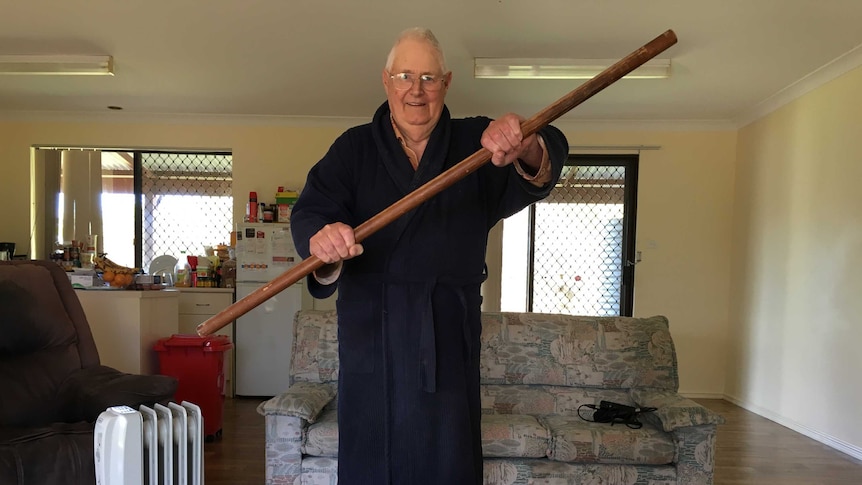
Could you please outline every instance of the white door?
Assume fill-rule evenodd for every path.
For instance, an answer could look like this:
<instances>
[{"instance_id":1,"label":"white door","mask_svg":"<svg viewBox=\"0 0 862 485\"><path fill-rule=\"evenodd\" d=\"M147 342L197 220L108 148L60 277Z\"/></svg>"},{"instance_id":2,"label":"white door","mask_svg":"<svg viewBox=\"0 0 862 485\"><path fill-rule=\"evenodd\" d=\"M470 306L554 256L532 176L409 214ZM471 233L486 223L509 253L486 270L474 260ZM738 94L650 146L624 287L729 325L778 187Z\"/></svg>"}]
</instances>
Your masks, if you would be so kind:
<instances>
[{"instance_id":1,"label":"white door","mask_svg":"<svg viewBox=\"0 0 862 485\"><path fill-rule=\"evenodd\" d=\"M289 383L288 377L293 343L293 322L295 314L301 307L302 293L302 285L295 284L267 300L238 319L235 326L235 394L241 396L274 396L287 390ZM251 293L264 283L237 283L237 301Z\"/></svg>"}]
</instances>

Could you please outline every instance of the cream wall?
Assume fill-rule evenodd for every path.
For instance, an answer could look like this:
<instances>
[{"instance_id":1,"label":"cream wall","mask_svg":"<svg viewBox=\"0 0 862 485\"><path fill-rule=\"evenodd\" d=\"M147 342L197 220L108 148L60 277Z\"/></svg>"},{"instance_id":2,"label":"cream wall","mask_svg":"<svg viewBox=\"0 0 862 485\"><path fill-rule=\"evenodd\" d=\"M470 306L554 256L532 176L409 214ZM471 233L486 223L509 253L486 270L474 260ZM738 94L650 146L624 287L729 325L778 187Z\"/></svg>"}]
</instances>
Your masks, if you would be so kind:
<instances>
[{"instance_id":1,"label":"cream wall","mask_svg":"<svg viewBox=\"0 0 862 485\"><path fill-rule=\"evenodd\" d=\"M735 131L592 131L561 124L572 145L660 145L661 149L641 152L638 210L637 246L643 253L643 260L636 268L635 311L637 315L665 314L669 317L680 360L681 390L686 394L720 396L725 388L725 347L729 283L729 242L733 172L736 137ZM121 147L230 149L233 153L234 169L235 219L244 215L244 194L251 190L268 195L279 185L300 187L310 166L319 159L343 127L324 126L312 127L260 125L91 123L26 123L0 123L0 159L8 177L3 177L0 201L8 210L0 211L1 238L11 238L24 248L29 240L30 152L31 145L59 145ZM489 248L490 279L484 292L492 310L499 300L499 241L494 240Z\"/></svg>"},{"instance_id":2,"label":"cream wall","mask_svg":"<svg viewBox=\"0 0 862 485\"><path fill-rule=\"evenodd\" d=\"M862 108L862 68L854 69L739 131L734 219L731 309L727 395L743 406L862 458L862 420L859 416L859 405L862 401L862 352L859 347L862 340L862 193Z\"/></svg>"}]
</instances>

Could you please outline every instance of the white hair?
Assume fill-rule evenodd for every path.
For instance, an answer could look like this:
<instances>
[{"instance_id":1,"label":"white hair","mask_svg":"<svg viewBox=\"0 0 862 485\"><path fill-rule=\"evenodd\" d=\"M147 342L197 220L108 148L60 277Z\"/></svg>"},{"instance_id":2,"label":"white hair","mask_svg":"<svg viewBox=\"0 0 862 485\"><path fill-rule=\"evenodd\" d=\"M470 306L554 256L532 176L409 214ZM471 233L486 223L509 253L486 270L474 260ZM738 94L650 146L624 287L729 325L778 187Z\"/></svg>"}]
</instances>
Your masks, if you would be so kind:
<instances>
[{"instance_id":1,"label":"white hair","mask_svg":"<svg viewBox=\"0 0 862 485\"><path fill-rule=\"evenodd\" d=\"M441 70L444 73L448 72L446 67L445 56L436 37L430 29L419 27L412 27L401 32L390 50L386 60L385 69L390 71L394 62L395 51L397 46L403 41L407 39L419 40L429 43L437 53Z\"/></svg>"}]
</instances>

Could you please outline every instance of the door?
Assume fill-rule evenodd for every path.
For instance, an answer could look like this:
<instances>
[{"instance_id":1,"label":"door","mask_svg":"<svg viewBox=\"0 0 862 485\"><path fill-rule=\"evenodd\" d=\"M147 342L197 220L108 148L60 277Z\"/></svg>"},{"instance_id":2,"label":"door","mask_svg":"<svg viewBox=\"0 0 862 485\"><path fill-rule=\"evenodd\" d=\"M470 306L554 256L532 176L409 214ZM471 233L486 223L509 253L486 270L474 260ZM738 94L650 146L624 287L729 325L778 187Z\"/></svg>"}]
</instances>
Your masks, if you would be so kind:
<instances>
[{"instance_id":1,"label":"door","mask_svg":"<svg viewBox=\"0 0 862 485\"><path fill-rule=\"evenodd\" d=\"M637 155L570 155L560 181L548 197L505 221L503 231L502 310L601 316L614 315L630 316L633 312L633 290L635 255Z\"/></svg>"}]
</instances>

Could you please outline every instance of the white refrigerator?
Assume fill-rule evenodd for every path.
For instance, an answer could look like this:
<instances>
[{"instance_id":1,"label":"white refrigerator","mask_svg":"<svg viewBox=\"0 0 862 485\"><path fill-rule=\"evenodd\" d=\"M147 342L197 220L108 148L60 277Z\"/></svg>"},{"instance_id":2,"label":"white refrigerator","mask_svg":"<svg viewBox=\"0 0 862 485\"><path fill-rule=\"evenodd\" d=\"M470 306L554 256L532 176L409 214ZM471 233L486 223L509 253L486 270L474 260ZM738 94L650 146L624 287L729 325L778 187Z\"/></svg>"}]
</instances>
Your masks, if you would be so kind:
<instances>
[{"instance_id":1,"label":"white refrigerator","mask_svg":"<svg viewBox=\"0 0 862 485\"><path fill-rule=\"evenodd\" d=\"M288 389L288 378L293 342L293 323L295 314L301 307L303 286L299 282L283 290L238 319L235 326L235 395L265 397L278 395ZM237 301L274 279L300 262L291 237L289 224L275 223L237 223L236 257L237 265L237 278L236 295Z\"/></svg>"}]
</instances>

